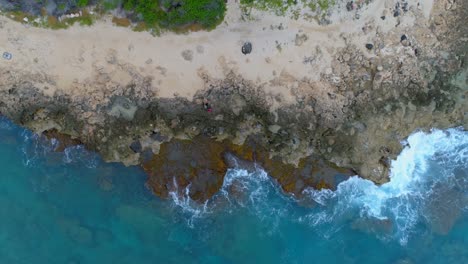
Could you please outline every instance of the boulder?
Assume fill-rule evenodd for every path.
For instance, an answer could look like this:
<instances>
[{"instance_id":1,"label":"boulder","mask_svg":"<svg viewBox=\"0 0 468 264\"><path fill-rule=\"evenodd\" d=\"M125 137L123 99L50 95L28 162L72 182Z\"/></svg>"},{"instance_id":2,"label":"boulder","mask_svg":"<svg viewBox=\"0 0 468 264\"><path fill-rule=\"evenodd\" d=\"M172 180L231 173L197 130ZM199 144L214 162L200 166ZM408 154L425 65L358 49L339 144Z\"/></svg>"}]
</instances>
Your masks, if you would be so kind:
<instances>
[{"instance_id":1,"label":"boulder","mask_svg":"<svg viewBox=\"0 0 468 264\"><path fill-rule=\"evenodd\" d=\"M250 54L252 51L252 44L249 42L245 42L242 47L242 53L245 55Z\"/></svg>"}]
</instances>

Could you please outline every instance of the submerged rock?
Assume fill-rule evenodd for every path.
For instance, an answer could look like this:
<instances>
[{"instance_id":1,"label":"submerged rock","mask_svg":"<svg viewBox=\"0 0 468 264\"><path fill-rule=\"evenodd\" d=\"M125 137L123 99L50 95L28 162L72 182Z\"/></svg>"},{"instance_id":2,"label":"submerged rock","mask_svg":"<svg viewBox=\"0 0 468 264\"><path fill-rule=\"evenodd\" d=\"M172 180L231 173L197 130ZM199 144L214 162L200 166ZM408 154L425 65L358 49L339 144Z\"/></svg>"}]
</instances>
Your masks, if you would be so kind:
<instances>
[{"instance_id":1,"label":"submerged rock","mask_svg":"<svg viewBox=\"0 0 468 264\"><path fill-rule=\"evenodd\" d=\"M79 139L71 137L71 136L64 134L60 132L56 129L51 129L43 132L43 134L46 138L51 139L55 139L57 143L54 150L58 152L63 152L66 148L84 144Z\"/></svg>"},{"instance_id":2,"label":"submerged rock","mask_svg":"<svg viewBox=\"0 0 468 264\"><path fill-rule=\"evenodd\" d=\"M306 188L322 189L323 188L334 189L340 181L347 179L354 172L344 169L340 169L332 163L321 160L317 157L309 157L301 160L297 166L286 164L278 157L270 158L267 151L257 144L254 138L249 138L243 146L235 145L226 141L218 142L203 136L199 136L191 141L185 140L175 140L162 144L159 154L154 155L152 159L144 163L143 167L149 175L149 185L158 196L166 197L173 193L181 196L188 194L191 199L198 201L206 201L221 189L227 169L233 165L231 158L235 157L239 160L235 162L237 169L255 170L254 162L264 168L271 177L279 183L285 192L293 194L298 198Z\"/></svg>"}]
</instances>

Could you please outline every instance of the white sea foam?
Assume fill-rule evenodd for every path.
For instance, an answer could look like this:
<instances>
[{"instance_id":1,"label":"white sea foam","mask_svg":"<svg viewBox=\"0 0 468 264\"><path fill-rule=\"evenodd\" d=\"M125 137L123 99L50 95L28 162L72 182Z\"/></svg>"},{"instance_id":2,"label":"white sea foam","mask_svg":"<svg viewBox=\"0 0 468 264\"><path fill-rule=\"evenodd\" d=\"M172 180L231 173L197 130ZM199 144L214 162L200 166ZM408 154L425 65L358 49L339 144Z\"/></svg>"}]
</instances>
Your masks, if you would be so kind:
<instances>
[{"instance_id":1,"label":"white sea foam","mask_svg":"<svg viewBox=\"0 0 468 264\"><path fill-rule=\"evenodd\" d=\"M9 131L13 130L15 127L12 122L5 118L6 117L0 116L0 130Z\"/></svg>"},{"instance_id":2,"label":"white sea foam","mask_svg":"<svg viewBox=\"0 0 468 264\"><path fill-rule=\"evenodd\" d=\"M64 150L63 153L58 153L54 151L59 145L59 141L53 138L49 140L35 133L33 133L27 130L22 130L20 135L23 141L21 145L21 151L23 155L23 162L25 166L34 167L39 160L48 158L52 153L58 155L63 155L62 160L63 164L77 164L82 165L88 168L95 168L98 163L98 156L96 153L88 151L82 145L69 147Z\"/></svg>"},{"instance_id":3,"label":"white sea foam","mask_svg":"<svg viewBox=\"0 0 468 264\"><path fill-rule=\"evenodd\" d=\"M98 156L94 153L86 150L83 145L79 145L77 146L72 146L65 149L63 155L62 161L67 164L74 164L72 163L83 165L88 168L96 168L96 167L98 163Z\"/></svg>"},{"instance_id":4,"label":"white sea foam","mask_svg":"<svg viewBox=\"0 0 468 264\"><path fill-rule=\"evenodd\" d=\"M205 201L205 203L201 204L191 199L189 195L190 191L190 184L186 187L180 193L179 187L176 182L175 177L173 181L174 190L168 193L173 202L173 205L181 209L183 213L188 214L187 223L190 227L194 227L194 221L201 218L210 213L208 206L209 201Z\"/></svg>"},{"instance_id":5,"label":"white sea foam","mask_svg":"<svg viewBox=\"0 0 468 264\"><path fill-rule=\"evenodd\" d=\"M266 173L266 172L258 168L254 172L250 172L246 170L242 169L229 169L225 177L221 190L221 194L223 194L226 199L230 200L229 188L235 185L237 190L249 193L249 199L254 205L256 200L258 200L265 196L268 187L265 183L270 184L270 179ZM240 200L240 205L245 206Z\"/></svg>"},{"instance_id":6,"label":"white sea foam","mask_svg":"<svg viewBox=\"0 0 468 264\"><path fill-rule=\"evenodd\" d=\"M440 199L438 184L465 191L468 187L468 133L460 129L434 130L429 133L419 132L414 133L402 144L406 146L397 158L391 162L390 182L379 186L368 180L355 176L339 184L336 191L306 189L305 194L317 203L318 207L302 210L306 213L298 213L296 202L290 197L283 194L277 184L259 167L253 172L240 169L229 169L220 192L209 202L200 205L190 199L188 193L190 185L183 196L177 191L170 193L175 205L191 215L191 220L207 215L220 200L230 205L221 209L225 211L240 208L249 211L261 220L267 221L273 232L283 219L293 219L317 228L326 237L331 236L345 225L357 220L369 221L369 225L380 225L384 228L391 226L389 234L378 235L383 238L396 238L404 245L419 222L431 225L432 218L439 218L428 215L428 207L433 206L433 199ZM463 193L460 197L465 199L456 198L451 205L444 205L445 209L452 210L468 210L466 203L467 195ZM459 171L457 176L455 170Z\"/></svg>"},{"instance_id":7,"label":"white sea foam","mask_svg":"<svg viewBox=\"0 0 468 264\"><path fill-rule=\"evenodd\" d=\"M21 138L23 139L23 143L21 146L21 150L23 154L23 164L26 166L35 166L37 160L49 153L54 149L54 144L57 144L54 141L44 142L40 140L40 136L24 129L21 133Z\"/></svg>"},{"instance_id":8,"label":"white sea foam","mask_svg":"<svg viewBox=\"0 0 468 264\"><path fill-rule=\"evenodd\" d=\"M360 218L385 223L391 223L392 229L391 236L398 239L404 245L417 225L422 223L441 229L446 225L454 225L450 218L456 218L459 211L468 211L468 204L468 132L461 129L433 130L429 133L417 132L411 135L406 141L402 143L405 147L396 160L391 162L390 182L379 186L370 181L355 176L339 184L336 191L306 189L305 194L318 203L318 207L302 210L306 213L299 213L293 208L296 204L291 197L283 195L280 189L260 167L252 172L240 169L230 169L226 174L222 188L215 198L203 204L191 200L189 196L190 185L181 191L176 188L170 195L174 205L189 215L189 225L193 225L194 220L210 214L219 201L224 202L223 210L231 210L236 207L249 210L261 220L267 220L274 229L282 219L290 219L294 218L300 222L306 223L321 230L326 226L330 228L326 236L333 234L345 224ZM23 130L20 135L23 141L22 149L25 166L35 166L37 161L49 155L57 145L56 140L44 141L36 134ZM67 164L72 163L82 164L91 168L95 166L98 157L80 146L67 148L63 155L63 162Z\"/></svg>"},{"instance_id":9,"label":"white sea foam","mask_svg":"<svg viewBox=\"0 0 468 264\"><path fill-rule=\"evenodd\" d=\"M314 225L329 223L346 217L354 211L358 212L360 217L365 217L383 220L389 220L394 224L395 234L403 245L407 243L408 237L414 229L416 224L426 219L425 212L432 198L435 184L459 184L462 189L466 189L468 176L468 133L458 129L451 129L444 131L434 129L431 133L417 132L411 135L405 143L406 146L396 160L392 161L391 166L390 182L379 187L367 180L357 177L353 177L340 184L335 192L327 191L305 190L320 205L327 205L324 209L327 213L312 213L305 218ZM456 168L463 171L457 180L452 171Z\"/></svg>"},{"instance_id":10,"label":"white sea foam","mask_svg":"<svg viewBox=\"0 0 468 264\"><path fill-rule=\"evenodd\" d=\"M263 169L258 167L253 171L249 171L238 169L230 169L226 175L220 194L228 201L232 209L237 208L241 208L248 211L251 215L256 217L263 222L269 227L269 233L275 233L282 219L287 216L290 207L294 204L292 198L284 195L277 183L273 181ZM232 188L235 188L235 194L231 193Z\"/></svg>"},{"instance_id":11,"label":"white sea foam","mask_svg":"<svg viewBox=\"0 0 468 264\"><path fill-rule=\"evenodd\" d=\"M187 222L190 227L196 226L196 220L206 218L214 211L223 212L228 213L238 209L246 210L261 220L267 220L272 232L277 228L280 220L287 212L288 205L287 199L292 200L282 195L280 189L271 179L263 169L257 168L253 171L249 171L241 169L229 169L226 174L221 189L214 197L202 204L200 204L192 200L189 195L190 185L181 192L174 181L175 190L169 193L174 206L178 208L186 215Z\"/></svg>"}]
</instances>

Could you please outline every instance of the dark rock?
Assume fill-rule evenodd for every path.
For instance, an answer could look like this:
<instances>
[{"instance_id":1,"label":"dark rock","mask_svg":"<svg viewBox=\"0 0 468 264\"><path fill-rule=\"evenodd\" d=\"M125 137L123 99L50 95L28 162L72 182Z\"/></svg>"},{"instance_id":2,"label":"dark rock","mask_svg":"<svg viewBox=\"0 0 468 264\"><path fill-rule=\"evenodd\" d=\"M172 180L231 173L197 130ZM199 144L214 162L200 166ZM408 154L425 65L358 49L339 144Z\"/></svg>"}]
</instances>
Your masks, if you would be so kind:
<instances>
[{"instance_id":1,"label":"dark rock","mask_svg":"<svg viewBox=\"0 0 468 264\"><path fill-rule=\"evenodd\" d=\"M5 60L11 60L12 58L12 54L8 52L4 52L2 56Z\"/></svg>"},{"instance_id":2,"label":"dark rock","mask_svg":"<svg viewBox=\"0 0 468 264\"><path fill-rule=\"evenodd\" d=\"M383 20L385 20L386 16L381 16L380 18Z\"/></svg>"},{"instance_id":3,"label":"dark rock","mask_svg":"<svg viewBox=\"0 0 468 264\"><path fill-rule=\"evenodd\" d=\"M221 188L227 168L223 155L225 151L224 145L218 142L212 141L205 137L201 137L194 141L175 140L162 144L158 155L154 155L152 159L142 165L149 176L148 184L156 195L163 197L167 197L171 191L181 195L185 195L186 189L190 184L189 195L193 200L201 201L205 201L214 195Z\"/></svg>"},{"instance_id":4,"label":"dark rock","mask_svg":"<svg viewBox=\"0 0 468 264\"><path fill-rule=\"evenodd\" d=\"M142 150L142 146L140 142L140 141L137 140L137 141L132 142L130 146L130 148L133 152L138 153L140 153Z\"/></svg>"},{"instance_id":5,"label":"dark rock","mask_svg":"<svg viewBox=\"0 0 468 264\"><path fill-rule=\"evenodd\" d=\"M149 161L153 158L154 154L151 149L145 149L141 154L141 158L143 163L149 162Z\"/></svg>"},{"instance_id":6,"label":"dark rock","mask_svg":"<svg viewBox=\"0 0 468 264\"><path fill-rule=\"evenodd\" d=\"M400 11L398 9L394 11L393 15L394 17L398 17L400 15Z\"/></svg>"},{"instance_id":7,"label":"dark rock","mask_svg":"<svg viewBox=\"0 0 468 264\"><path fill-rule=\"evenodd\" d=\"M223 184L224 177L229 167L235 167L253 171L259 165L265 169L273 179L277 181L285 192L291 193L299 198L305 189L311 187L317 189L328 188L333 190L337 187L336 175L341 175L346 179L353 174L351 171L339 168L333 164L312 156L300 160L298 166L286 164L278 157L270 158L268 152L257 144L255 140L250 137L243 146L235 145L225 141L220 142L204 136L200 136L192 140L175 140L162 144L159 153L144 162L143 167L149 176L148 182L154 193L162 197L167 197L171 191L179 195L186 195L188 190L188 194L193 200L203 202L210 198L219 191Z\"/></svg>"},{"instance_id":8,"label":"dark rock","mask_svg":"<svg viewBox=\"0 0 468 264\"><path fill-rule=\"evenodd\" d=\"M58 152L62 152L67 148L83 144L79 139L75 138L60 132L56 129L50 129L52 130L47 130L42 133L46 138L50 140L53 139L57 140L55 146L54 151Z\"/></svg>"},{"instance_id":9,"label":"dark rock","mask_svg":"<svg viewBox=\"0 0 468 264\"><path fill-rule=\"evenodd\" d=\"M217 129L215 126L208 126L210 127L205 127L202 132L204 136L212 137L216 135L218 130Z\"/></svg>"},{"instance_id":10,"label":"dark rock","mask_svg":"<svg viewBox=\"0 0 468 264\"><path fill-rule=\"evenodd\" d=\"M402 9L405 13L406 12L409 10L408 5L407 1L406 3L405 1L402 5Z\"/></svg>"},{"instance_id":11,"label":"dark rock","mask_svg":"<svg viewBox=\"0 0 468 264\"><path fill-rule=\"evenodd\" d=\"M369 43L364 46L369 50L372 50L374 46L375 45Z\"/></svg>"},{"instance_id":12,"label":"dark rock","mask_svg":"<svg viewBox=\"0 0 468 264\"><path fill-rule=\"evenodd\" d=\"M159 133L153 132L150 136L150 138L156 141L162 142L167 141L168 137L166 136L164 136Z\"/></svg>"},{"instance_id":13,"label":"dark rock","mask_svg":"<svg viewBox=\"0 0 468 264\"><path fill-rule=\"evenodd\" d=\"M408 40L407 39L407 37L404 33L401 37L400 41Z\"/></svg>"},{"instance_id":14,"label":"dark rock","mask_svg":"<svg viewBox=\"0 0 468 264\"><path fill-rule=\"evenodd\" d=\"M414 49L415 56L419 56L419 49L415 48L417 49Z\"/></svg>"},{"instance_id":15,"label":"dark rock","mask_svg":"<svg viewBox=\"0 0 468 264\"><path fill-rule=\"evenodd\" d=\"M385 167L386 168L390 168L390 159L389 161L388 157L383 156L379 159L379 163Z\"/></svg>"},{"instance_id":16,"label":"dark rock","mask_svg":"<svg viewBox=\"0 0 468 264\"><path fill-rule=\"evenodd\" d=\"M252 51L252 44L249 42L247 42L243 44L242 49L242 53L245 55L250 54Z\"/></svg>"},{"instance_id":17,"label":"dark rock","mask_svg":"<svg viewBox=\"0 0 468 264\"><path fill-rule=\"evenodd\" d=\"M353 1L349 1L351 2L347 2L346 7L347 11L351 11L354 10L354 5Z\"/></svg>"}]
</instances>

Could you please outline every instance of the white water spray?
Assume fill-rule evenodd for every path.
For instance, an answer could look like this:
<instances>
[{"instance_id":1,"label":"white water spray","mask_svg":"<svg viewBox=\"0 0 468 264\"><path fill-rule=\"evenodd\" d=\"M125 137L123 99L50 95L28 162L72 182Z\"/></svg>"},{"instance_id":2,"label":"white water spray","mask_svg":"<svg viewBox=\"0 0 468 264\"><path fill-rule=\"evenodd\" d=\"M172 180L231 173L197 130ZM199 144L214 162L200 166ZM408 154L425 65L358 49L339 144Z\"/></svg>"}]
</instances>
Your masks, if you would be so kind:
<instances>
[{"instance_id":1,"label":"white water spray","mask_svg":"<svg viewBox=\"0 0 468 264\"><path fill-rule=\"evenodd\" d=\"M440 185L466 190L468 186L468 133L460 129L433 130L429 133L419 132L414 133L403 143L405 147L396 160L392 161L390 179L388 183L378 186L372 182L355 176L339 184L336 191L306 189L305 194L319 204L319 208L304 209L305 214L297 213L294 207L298 206L292 197L286 196L265 172L259 168L254 172L238 169L230 169L226 174L223 185L219 193L207 203L200 205L191 200L188 195L189 186L186 190L186 195L181 197L176 191L170 194L176 206L181 207L183 211L191 215L191 220L205 216L221 202L223 211L229 211L238 208L246 209L261 220L266 220L273 230L281 221L296 219L322 231L328 229L324 236L332 235L351 221L367 221L371 224L390 225L391 234L384 234L382 238L395 238L405 245L418 223L430 224L431 218L426 212L432 201L440 196L437 186ZM457 206L448 210L468 210L465 202L456 200ZM468 200L466 193L458 196ZM454 172L455 168L459 171L458 176Z\"/></svg>"},{"instance_id":2,"label":"white water spray","mask_svg":"<svg viewBox=\"0 0 468 264\"><path fill-rule=\"evenodd\" d=\"M353 177L339 185L336 192L326 191L306 190L310 197L320 204L327 207L323 209L328 213L319 215L314 213L307 216L308 220L313 224L329 224L340 219L345 218L353 211L358 211L360 217L374 218L380 220L389 220L393 223L396 235L402 244L407 243L410 234L418 223L427 218L424 214L434 192L437 184L450 184L450 182L455 181L466 189L468 176L468 133L460 129L451 129L444 131L432 129L431 133L417 132L411 135L405 143L406 146L396 160L392 161L391 168L390 181L382 186L377 186L370 181L357 177ZM455 179L454 168L464 171L461 179ZM436 167L441 171L436 171Z\"/></svg>"}]
</instances>

